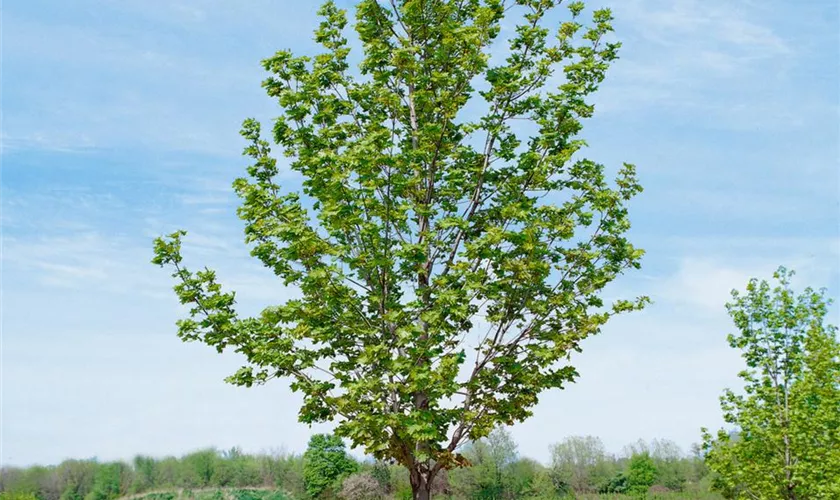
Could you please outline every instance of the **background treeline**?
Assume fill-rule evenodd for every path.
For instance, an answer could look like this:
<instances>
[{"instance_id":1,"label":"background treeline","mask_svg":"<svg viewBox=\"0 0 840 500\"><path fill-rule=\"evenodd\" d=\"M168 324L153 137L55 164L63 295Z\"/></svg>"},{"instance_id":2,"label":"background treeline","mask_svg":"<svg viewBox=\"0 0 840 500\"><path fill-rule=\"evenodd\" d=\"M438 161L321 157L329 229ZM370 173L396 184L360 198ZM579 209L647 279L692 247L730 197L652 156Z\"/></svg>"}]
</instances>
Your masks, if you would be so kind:
<instances>
[{"instance_id":1,"label":"background treeline","mask_svg":"<svg viewBox=\"0 0 840 500\"><path fill-rule=\"evenodd\" d=\"M279 487L293 491L303 491L303 461L300 455L278 453L257 455L245 455L236 448L223 452L213 449L197 451L179 458L169 457L158 459L146 456L137 456L130 462L100 462L95 459L81 460L67 460L56 466L34 466L25 468L5 467L0 471L0 492L22 494L32 493L38 500L106 500L156 490L181 489L264 487Z\"/></svg>"},{"instance_id":2,"label":"background treeline","mask_svg":"<svg viewBox=\"0 0 840 500\"><path fill-rule=\"evenodd\" d=\"M96 460L67 460L56 466L6 467L0 470L0 493L5 499L72 500L109 500L123 496L170 490L266 488L280 490L294 498L343 498L350 500L385 498L412 498L407 472L400 466L352 459L338 438L315 435L303 455L282 453L247 455L235 448L228 451L210 449L194 452L180 458L170 457L159 459L139 455L130 462L100 462ZM639 441L628 446L618 455L607 453L600 439L593 437L571 437L551 446L551 463L545 464L520 456L515 443L505 430L497 430L486 439L469 444L463 452L473 466L452 471L436 480L434 496L442 498L487 499L541 499L630 495L637 497L688 498L720 498L708 492L711 479L698 452L685 453L673 442L665 440Z\"/></svg>"}]
</instances>

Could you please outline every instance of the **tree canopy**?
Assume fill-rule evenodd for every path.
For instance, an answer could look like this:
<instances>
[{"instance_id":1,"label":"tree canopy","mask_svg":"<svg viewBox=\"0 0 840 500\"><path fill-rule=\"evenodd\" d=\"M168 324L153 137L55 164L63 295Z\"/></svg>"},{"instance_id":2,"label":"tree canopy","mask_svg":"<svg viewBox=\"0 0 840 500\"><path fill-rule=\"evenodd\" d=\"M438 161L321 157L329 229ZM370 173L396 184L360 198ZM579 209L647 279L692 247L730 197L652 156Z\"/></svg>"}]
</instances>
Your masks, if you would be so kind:
<instances>
[{"instance_id":1,"label":"tree canopy","mask_svg":"<svg viewBox=\"0 0 840 500\"><path fill-rule=\"evenodd\" d=\"M416 491L427 491L437 471L466 464L458 445L485 436L496 426L527 419L543 390L562 387L577 376L566 358L616 314L643 308L645 298L604 303L601 291L626 269L638 267L643 252L629 243L627 202L641 190L632 165L624 164L611 182L603 165L582 157L581 121L594 114L589 96L598 88L620 45L609 39L612 18L609 9L594 10L586 23L582 1L567 4L567 20L548 23L548 13L561 2L553 0L394 0L387 4L374 0L357 3L355 29L362 51L357 72L350 69L346 13L329 0L319 11L322 20L314 35L323 50L315 56L298 56L284 49L262 62L269 75L262 85L284 111L272 126L273 138L303 182L302 193L285 190L277 176L281 169L255 119L244 121L245 153L254 162L233 186L243 203L238 211L252 255L301 295L246 319L236 313L234 292L224 290L212 270L191 271L180 255L183 230L156 241L154 263L172 267L180 302L191 305L190 316L178 322L179 337L244 354L248 364L227 380L247 387L277 377L291 377L293 390L303 392L302 422L338 421L337 432L378 458L393 460L409 468ZM504 16L513 16L516 27L510 39L498 41Z\"/></svg>"},{"instance_id":2,"label":"tree canopy","mask_svg":"<svg viewBox=\"0 0 840 500\"><path fill-rule=\"evenodd\" d=\"M738 332L727 336L730 346L742 351L747 368L738 375L745 383L745 392L738 394L728 389L721 398L724 420L735 427L734 432L721 429L715 436L704 429L704 446L708 465L717 474L716 487L731 498L800 499L811 498L840 498L840 345L837 339L837 327L825 323L830 300L825 297L825 292L807 288L797 295L790 286L793 272L781 267L774 275L776 286L754 279L748 283L745 295L733 290L733 301L726 305Z\"/></svg>"}]
</instances>

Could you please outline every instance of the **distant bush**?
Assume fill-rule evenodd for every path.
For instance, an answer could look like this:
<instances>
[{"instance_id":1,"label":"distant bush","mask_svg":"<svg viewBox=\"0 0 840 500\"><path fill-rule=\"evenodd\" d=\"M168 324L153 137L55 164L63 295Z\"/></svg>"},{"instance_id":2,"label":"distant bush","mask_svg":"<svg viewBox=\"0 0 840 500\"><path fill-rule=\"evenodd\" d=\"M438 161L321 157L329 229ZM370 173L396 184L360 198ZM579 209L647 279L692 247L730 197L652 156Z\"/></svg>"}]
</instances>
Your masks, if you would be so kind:
<instances>
[{"instance_id":1,"label":"distant bush","mask_svg":"<svg viewBox=\"0 0 840 500\"><path fill-rule=\"evenodd\" d=\"M629 488L629 484L628 477L623 472L619 472L600 487L599 493L604 494L622 494L627 492Z\"/></svg>"},{"instance_id":2,"label":"distant bush","mask_svg":"<svg viewBox=\"0 0 840 500\"><path fill-rule=\"evenodd\" d=\"M370 473L361 473L350 476L343 481L339 496L344 500L378 500L384 498L385 493L379 481Z\"/></svg>"}]
</instances>

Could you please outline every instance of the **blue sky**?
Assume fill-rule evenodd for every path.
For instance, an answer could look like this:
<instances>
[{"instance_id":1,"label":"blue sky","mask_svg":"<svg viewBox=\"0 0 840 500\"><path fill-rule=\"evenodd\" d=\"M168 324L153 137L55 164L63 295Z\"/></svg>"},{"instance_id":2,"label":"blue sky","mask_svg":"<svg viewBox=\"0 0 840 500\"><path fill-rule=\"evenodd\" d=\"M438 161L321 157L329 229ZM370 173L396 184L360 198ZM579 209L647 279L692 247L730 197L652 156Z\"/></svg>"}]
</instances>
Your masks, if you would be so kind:
<instances>
[{"instance_id":1,"label":"blue sky","mask_svg":"<svg viewBox=\"0 0 840 500\"><path fill-rule=\"evenodd\" d=\"M262 91L259 61L282 47L311 53L316 2L254 0L249 2L142 0L6 0L2 6L2 352L2 408L0 461L8 464L55 463L67 457L129 458L135 454L177 455L206 446L302 451L312 429L295 421L299 399L281 381L249 390L225 385L221 380L239 366L239 359L176 339L174 323L180 314L168 274L150 265L152 237L181 227L191 231L184 251L192 262L217 268L224 283L237 290L243 312L254 312L291 294L247 256L230 183L247 165L238 131L243 117L271 120L280 110ZM825 286L835 298L840 290L840 172L838 142L839 11L835 0L800 2L737 0L626 0L612 3L622 50L596 100L596 115L584 128L588 157L615 167L625 160L637 164L645 192L632 203L633 239L648 252L642 270L619 280L612 292L650 295L656 303L645 312L613 322L575 358L582 378L568 390L546 393L531 420L511 428L523 454L547 461L549 444L570 435L597 434L614 453L635 439L670 438L686 449L699 439L699 427L722 425L717 398L725 386L736 386L740 360L724 341L731 329L723 308L731 287L742 287L751 276L768 277L780 263L798 270L797 285ZM293 188L300 180L284 171L284 183ZM831 321L840 324L835 306Z\"/></svg>"}]
</instances>

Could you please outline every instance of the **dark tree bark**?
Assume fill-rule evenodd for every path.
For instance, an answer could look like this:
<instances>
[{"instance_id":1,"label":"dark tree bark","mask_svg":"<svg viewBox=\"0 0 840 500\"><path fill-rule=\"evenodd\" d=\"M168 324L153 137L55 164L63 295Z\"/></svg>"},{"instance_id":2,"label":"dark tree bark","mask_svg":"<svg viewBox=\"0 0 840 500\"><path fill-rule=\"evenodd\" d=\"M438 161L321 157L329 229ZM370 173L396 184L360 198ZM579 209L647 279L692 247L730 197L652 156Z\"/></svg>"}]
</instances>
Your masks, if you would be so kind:
<instances>
[{"instance_id":1,"label":"dark tree bark","mask_svg":"<svg viewBox=\"0 0 840 500\"><path fill-rule=\"evenodd\" d=\"M433 482L433 476L431 476L429 472L423 472L417 467L410 469L410 481L412 489L412 498L415 500L430 500L431 496L431 490Z\"/></svg>"}]
</instances>

